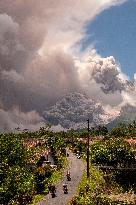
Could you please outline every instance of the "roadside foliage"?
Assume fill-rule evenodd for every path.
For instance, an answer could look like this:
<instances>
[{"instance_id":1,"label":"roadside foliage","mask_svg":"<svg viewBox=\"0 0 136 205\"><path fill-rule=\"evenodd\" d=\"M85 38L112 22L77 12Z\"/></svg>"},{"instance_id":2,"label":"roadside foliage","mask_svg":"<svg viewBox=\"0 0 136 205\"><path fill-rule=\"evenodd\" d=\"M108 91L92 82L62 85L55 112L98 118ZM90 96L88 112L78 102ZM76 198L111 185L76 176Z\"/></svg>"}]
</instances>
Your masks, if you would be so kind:
<instances>
[{"instance_id":1,"label":"roadside foliage","mask_svg":"<svg viewBox=\"0 0 136 205\"><path fill-rule=\"evenodd\" d=\"M31 203L36 196L42 196L48 193L48 185L56 183L60 176L63 169L66 165L66 149L67 147L77 155L78 160L82 159L86 163L87 138L89 135L90 141L90 177L88 180L85 173L79 186L78 193L71 201L70 203L74 205L100 205L112 205L119 204L128 205L136 204L136 134L136 123L135 121L127 125L122 123L115 127L110 131L104 126L99 126L95 128L91 128L89 132L86 130L80 130L78 131L70 130L66 132L62 132L54 133L49 130L50 126L43 127L39 130L35 132L30 132L26 130L22 132L14 133L7 133L0 134L0 147L1 145L0 154L1 158L0 165L0 200L2 205L23 205ZM54 164L52 166L49 160L50 155Z\"/></svg>"},{"instance_id":2,"label":"roadside foliage","mask_svg":"<svg viewBox=\"0 0 136 205\"><path fill-rule=\"evenodd\" d=\"M41 128L38 132L34 133L27 132L16 134L11 133L7 134L0 134L0 143L1 147L0 152L1 159L0 168L0 200L2 205L9 205L26 204L31 201L35 195L40 194L46 194L48 191L48 187L49 183L53 183L57 180L60 175L59 172L63 166L65 166L66 161L65 152L65 145L62 133L56 134L48 131L47 129ZM52 159L56 166L51 166L48 160L48 154L52 155Z\"/></svg>"}]
</instances>

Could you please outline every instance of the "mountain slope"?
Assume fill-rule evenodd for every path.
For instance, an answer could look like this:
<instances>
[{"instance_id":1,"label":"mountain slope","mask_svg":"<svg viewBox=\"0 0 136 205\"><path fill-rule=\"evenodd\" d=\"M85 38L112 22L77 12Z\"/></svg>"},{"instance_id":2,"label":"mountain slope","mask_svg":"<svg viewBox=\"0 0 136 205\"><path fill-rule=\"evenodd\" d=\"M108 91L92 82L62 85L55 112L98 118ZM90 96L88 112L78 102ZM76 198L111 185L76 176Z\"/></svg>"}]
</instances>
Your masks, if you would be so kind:
<instances>
[{"instance_id":1,"label":"mountain slope","mask_svg":"<svg viewBox=\"0 0 136 205\"><path fill-rule=\"evenodd\" d=\"M82 128L86 127L86 122L88 118L90 121L90 126L92 126L109 123L108 122L114 117L107 112L106 112L101 104L93 100L88 98L85 94L77 93L71 93L59 101L53 106L48 110L44 111L43 116L46 121L52 125L56 125L54 126L60 125L64 128L69 129L75 129Z\"/></svg>"},{"instance_id":2,"label":"mountain slope","mask_svg":"<svg viewBox=\"0 0 136 205\"><path fill-rule=\"evenodd\" d=\"M118 116L112 121L107 125L108 129L112 129L114 127L118 125L118 124L123 122L124 123L129 123L133 121L134 120L136 120L136 107L134 106L132 106L128 104L126 105L121 108L120 115Z\"/></svg>"}]
</instances>

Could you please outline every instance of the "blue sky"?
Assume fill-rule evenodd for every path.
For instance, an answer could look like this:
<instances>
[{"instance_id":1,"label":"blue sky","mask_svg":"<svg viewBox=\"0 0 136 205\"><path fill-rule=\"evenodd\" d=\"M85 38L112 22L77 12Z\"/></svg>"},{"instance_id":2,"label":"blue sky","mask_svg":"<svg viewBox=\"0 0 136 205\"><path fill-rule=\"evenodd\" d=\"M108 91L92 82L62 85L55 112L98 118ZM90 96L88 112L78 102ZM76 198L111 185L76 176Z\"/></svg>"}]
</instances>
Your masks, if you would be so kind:
<instances>
[{"instance_id":1,"label":"blue sky","mask_svg":"<svg viewBox=\"0 0 136 205\"><path fill-rule=\"evenodd\" d=\"M97 51L101 56L106 57L112 55L114 56L117 61L121 66L122 71L126 74L132 78L133 78L133 75L136 71L136 1L134 0L128 0L128 1L120 6L112 7L109 9L104 11L98 16L95 19L92 23L88 24L87 29L87 33L88 37L87 39L83 41L83 49L94 42L95 42L95 47Z\"/></svg>"}]
</instances>

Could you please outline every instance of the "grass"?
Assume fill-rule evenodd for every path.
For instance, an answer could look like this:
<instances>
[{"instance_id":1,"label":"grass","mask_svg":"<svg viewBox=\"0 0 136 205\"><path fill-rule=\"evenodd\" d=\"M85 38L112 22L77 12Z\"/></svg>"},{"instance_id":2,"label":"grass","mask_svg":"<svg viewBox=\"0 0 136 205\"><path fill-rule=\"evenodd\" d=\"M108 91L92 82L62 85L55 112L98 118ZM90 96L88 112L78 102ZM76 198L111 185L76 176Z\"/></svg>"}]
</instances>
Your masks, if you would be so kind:
<instances>
[{"instance_id":1,"label":"grass","mask_svg":"<svg viewBox=\"0 0 136 205\"><path fill-rule=\"evenodd\" d=\"M28 204L30 205L35 205L36 204L43 199L45 195L43 194L39 194L35 195L31 203Z\"/></svg>"},{"instance_id":2,"label":"grass","mask_svg":"<svg viewBox=\"0 0 136 205\"><path fill-rule=\"evenodd\" d=\"M123 193L123 189L114 181L114 178L112 174L105 174L101 171L91 166L90 173L90 179L88 180L87 181L86 172L84 173L81 181L78 188L78 192L76 196L73 198L69 204L74 205L116 205L114 204L123 205L132 205L136 204L136 196L132 191ZM86 189L86 185L88 185L88 190ZM106 179L107 177L107 181Z\"/></svg>"}]
</instances>

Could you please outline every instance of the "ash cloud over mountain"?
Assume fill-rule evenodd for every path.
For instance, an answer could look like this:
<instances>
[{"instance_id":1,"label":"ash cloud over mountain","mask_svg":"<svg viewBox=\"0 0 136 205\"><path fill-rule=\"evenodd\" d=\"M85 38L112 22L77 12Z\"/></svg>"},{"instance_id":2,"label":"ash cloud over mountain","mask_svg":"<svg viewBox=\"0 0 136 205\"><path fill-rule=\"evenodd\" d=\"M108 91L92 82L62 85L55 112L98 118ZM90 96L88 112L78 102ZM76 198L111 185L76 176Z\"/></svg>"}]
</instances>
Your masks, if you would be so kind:
<instances>
[{"instance_id":1,"label":"ash cloud over mountain","mask_svg":"<svg viewBox=\"0 0 136 205\"><path fill-rule=\"evenodd\" d=\"M133 81L130 81L129 79L126 75L122 73L121 68L114 58L113 56L108 57L104 58L100 56L96 53L96 50L92 50L91 54L86 53L82 60L83 61L77 59L76 63L79 68L79 73L80 79L84 88L85 92L91 97L91 96L102 102L104 104L110 105L113 107L117 106L121 106L127 103L136 106L136 89L135 76Z\"/></svg>"},{"instance_id":2,"label":"ash cloud over mountain","mask_svg":"<svg viewBox=\"0 0 136 205\"><path fill-rule=\"evenodd\" d=\"M120 74L121 72L118 65L116 64L115 60L112 56L105 59L95 59L97 60L92 59L91 63L93 63L93 67L91 75L92 79L94 79L96 82L97 83L102 85L101 88L106 94L110 93L114 93L116 91L122 92L121 91L126 89L127 84L127 80L121 78Z\"/></svg>"},{"instance_id":3,"label":"ash cloud over mountain","mask_svg":"<svg viewBox=\"0 0 136 205\"><path fill-rule=\"evenodd\" d=\"M26 129L35 131L36 130L40 127L44 126L45 121L39 114L34 111L32 111L28 113L24 113L19 111L20 110L16 108L16 109L11 110L7 112L2 109L0 109L0 117L1 121L0 124L0 131L3 132L7 131L5 132L15 131L15 129L24 130Z\"/></svg>"},{"instance_id":4,"label":"ash cloud over mountain","mask_svg":"<svg viewBox=\"0 0 136 205\"><path fill-rule=\"evenodd\" d=\"M11 114L16 115L15 110L19 109L19 113L24 113L27 117L32 112L36 113L36 116L41 116L44 110L53 105L64 96L67 94L75 92L86 92L89 97L98 99L104 104L112 106L116 106L125 101L126 100L134 103L134 93L130 97L130 92L126 91L126 84L129 90L126 80L120 80L121 71L115 61L113 57L103 58L97 55L89 54L85 50L83 54L77 45L86 36L85 31L87 23L93 20L100 12L109 7L123 3L123 0L101 0L97 1L93 0L87 0L83 1L77 0L73 3L72 0L67 1L59 0L55 1L51 0L13 0L1 0L0 3L0 107L2 116L11 116ZM7 120L16 124L16 120L10 117L2 117L0 125L3 129L3 119ZM109 102L109 95L111 100ZM101 66L101 60L103 63ZM134 87L134 84L130 87ZM20 114L20 120L22 119Z\"/></svg>"},{"instance_id":5,"label":"ash cloud over mountain","mask_svg":"<svg viewBox=\"0 0 136 205\"><path fill-rule=\"evenodd\" d=\"M46 110L43 114L44 119L49 123L54 125L54 126L58 127L58 125L66 129L71 129L86 128L86 120L89 119L90 121L90 125L93 126L101 124L105 124L110 121L108 120L114 119L113 115L105 111L103 107L100 103L88 98L87 95L79 93L75 92L77 93L72 93L63 98L48 110Z\"/></svg>"}]
</instances>

